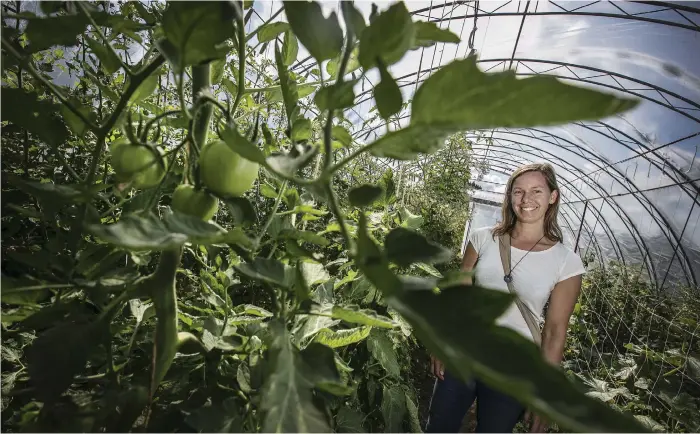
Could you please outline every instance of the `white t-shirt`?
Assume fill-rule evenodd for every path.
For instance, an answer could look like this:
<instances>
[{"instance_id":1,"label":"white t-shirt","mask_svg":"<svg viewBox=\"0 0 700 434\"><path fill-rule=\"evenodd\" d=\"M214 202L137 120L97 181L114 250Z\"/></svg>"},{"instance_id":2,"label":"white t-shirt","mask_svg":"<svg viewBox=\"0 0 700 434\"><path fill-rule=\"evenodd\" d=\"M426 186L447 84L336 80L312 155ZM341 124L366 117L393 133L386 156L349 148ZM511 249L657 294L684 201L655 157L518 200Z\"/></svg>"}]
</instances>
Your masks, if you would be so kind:
<instances>
[{"instance_id":1,"label":"white t-shirt","mask_svg":"<svg viewBox=\"0 0 700 434\"><path fill-rule=\"evenodd\" d=\"M513 286L521 300L536 314L541 317L545 305L549 298L551 292L557 283L577 275L585 274L585 268L581 259L573 250L561 243L558 243L546 250L528 252L511 246L511 267L516 266L512 272ZM482 287L505 292L509 292L507 284L504 280L504 272L500 256L499 243L498 238L494 239L490 227L474 230L468 239L478 254L478 260L474 270L475 283ZM531 333L517 305L513 303L496 322L499 326L504 326L512 329L533 341Z\"/></svg>"}]
</instances>

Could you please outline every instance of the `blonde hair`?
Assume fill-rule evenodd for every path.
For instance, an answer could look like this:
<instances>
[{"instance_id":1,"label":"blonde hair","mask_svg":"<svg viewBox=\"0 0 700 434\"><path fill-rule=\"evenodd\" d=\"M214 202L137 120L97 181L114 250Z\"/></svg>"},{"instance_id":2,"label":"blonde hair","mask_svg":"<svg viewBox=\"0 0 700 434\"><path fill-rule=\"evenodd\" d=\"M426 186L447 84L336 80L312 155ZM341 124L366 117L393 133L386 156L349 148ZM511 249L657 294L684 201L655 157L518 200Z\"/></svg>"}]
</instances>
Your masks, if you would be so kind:
<instances>
[{"instance_id":1,"label":"blonde hair","mask_svg":"<svg viewBox=\"0 0 700 434\"><path fill-rule=\"evenodd\" d=\"M512 191L515 180L524 173L533 172L540 172L544 177L550 192L557 191L556 200L550 205L545 214L544 221L544 235L550 240L556 242L563 242L563 235L561 229L557 221L560 199L560 193L554 169L550 164L544 163L535 163L522 166L516 169L509 178L502 207L502 221L496 225L492 231L493 236L511 235L517 222L517 216L513 208L512 199Z\"/></svg>"}]
</instances>

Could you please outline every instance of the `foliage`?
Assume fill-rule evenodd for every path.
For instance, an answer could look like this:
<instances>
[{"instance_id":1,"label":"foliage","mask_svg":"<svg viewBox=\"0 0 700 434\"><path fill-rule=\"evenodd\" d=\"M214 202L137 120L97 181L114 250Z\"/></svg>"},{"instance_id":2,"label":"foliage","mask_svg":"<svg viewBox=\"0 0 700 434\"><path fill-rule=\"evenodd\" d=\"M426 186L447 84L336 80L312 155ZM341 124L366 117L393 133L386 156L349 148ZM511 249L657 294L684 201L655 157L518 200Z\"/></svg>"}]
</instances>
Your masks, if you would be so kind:
<instances>
[{"instance_id":1,"label":"foliage","mask_svg":"<svg viewBox=\"0 0 700 434\"><path fill-rule=\"evenodd\" d=\"M622 410L631 412L651 430L679 432L696 432L700 427L700 369L700 345L694 335L700 320L700 303L693 291L681 287L674 293L658 293L649 283L642 280L638 269L611 262L605 269L592 270L584 281L583 294L572 318L564 366L574 375L587 393Z\"/></svg>"},{"instance_id":2,"label":"foliage","mask_svg":"<svg viewBox=\"0 0 700 434\"><path fill-rule=\"evenodd\" d=\"M449 219L421 203L413 213L397 199L394 169L379 169L377 156L426 162L425 196L434 190L443 198L462 191L469 173L453 172L450 180L438 174L439 160L470 154L465 136L448 137L465 130L506 126L550 125L611 115L633 107L637 103L545 78L514 80L510 73L486 74L476 68L475 58L455 61L425 80L413 98L411 124L367 143L352 134L342 109L355 106L354 82L376 67L383 77L373 92L381 117L390 118L399 111L394 78L385 70L413 48L457 37L413 21L399 2L366 22L350 2L341 3L344 35L335 13L325 18L318 3L284 3L288 23L267 22L251 32L245 29L254 11L248 2L176 2L166 3L42 2L42 15L16 9L3 17L3 93L12 96L12 110L3 105L2 358L3 428L10 431L386 431L419 430L418 402L410 377L418 341L464 379L474 374L571 430L640 430L638 422L579 392L563 374L545 363L531 343L493 324L512 299L484 288L465 288L431 266L454 258L453 228L446 230L447 249L423 234L443 231L422 225L427 212L437 227ZM165 171L155 184L138 181L136 160L117 175L111 144L123 142ZM289 71L301 43L335 78L330 82ZM175 189L189 184L207 206L199 212L172 200ZM237 167L244 160L248 169L211 177L226 162ZM54 68L68 72L73 82L60 85L51 74ZM274 47L274 60L258 53L260 44ZM479 98L446 104L453 96L471 93ZM204 158L216 142L219 158Z\"/></svg>"}]
</instances>

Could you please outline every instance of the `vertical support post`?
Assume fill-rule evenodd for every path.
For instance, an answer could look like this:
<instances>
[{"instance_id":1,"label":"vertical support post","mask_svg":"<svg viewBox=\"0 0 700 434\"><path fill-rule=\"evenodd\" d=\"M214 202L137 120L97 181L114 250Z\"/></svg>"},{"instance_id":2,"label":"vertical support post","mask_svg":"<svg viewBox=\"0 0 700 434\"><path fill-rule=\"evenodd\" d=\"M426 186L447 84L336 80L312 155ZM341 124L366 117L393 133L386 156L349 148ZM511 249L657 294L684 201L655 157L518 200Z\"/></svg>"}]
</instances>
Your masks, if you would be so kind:
<instances>
[{"instance_id":1,"label":"vertical support post","mask_svg":"<svg viewBox=\"0 0 700 434\"><path fill-rule=\"evenodd\" d=\"M578 253L578 250L580 238L582 232L582 228L584 223L589 203L587 199L584 206L584 210L582 214L581 221L578 231L574 249L574 253Z\"/></svg>"}]
</instances>

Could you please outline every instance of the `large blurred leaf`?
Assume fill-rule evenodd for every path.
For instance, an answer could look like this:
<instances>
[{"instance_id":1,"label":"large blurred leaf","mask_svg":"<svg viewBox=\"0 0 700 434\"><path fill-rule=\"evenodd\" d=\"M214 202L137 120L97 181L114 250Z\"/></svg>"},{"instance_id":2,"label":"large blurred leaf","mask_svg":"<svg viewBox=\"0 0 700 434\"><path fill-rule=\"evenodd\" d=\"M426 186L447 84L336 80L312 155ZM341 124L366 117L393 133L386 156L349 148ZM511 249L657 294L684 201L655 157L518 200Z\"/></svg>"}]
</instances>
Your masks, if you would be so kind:
<instances>
[{"instance_id":1,"label":"large blurred leaf","mask_svg":"<svg viewBox=\"0 0 700 434\"><path fill-rule=\"evenodd\" d=\"M54 401L72 384L74 377L84 369L90 354L102 340L108 329L100 323L81 324L77 323L65 323L52 328L40 335L32 344L26 352L29 373L37 398L45 403Z\"/></svg>"},{"instance_id":2,"label":"large blurred leaf","mask_svg":"<svg viewBox=\"0 0 700 434\"><path fill-rule=\"evenodd\" d=\"M368 349L372 355L380 364L384 368L388 375L398 378L400 375L400 368L392 342L386 332L375 329L370 333L367 342Z\"/></svg>"},{"instance_id":3,"label":"large blurred leaf","mask_svg":"<svg viewBox=\"0 0 700 434\"><path fill-rule=\"evenodd\" d=\"M330 432L330 428L325 416L312 402L312 389L318 381L312 374L311 369L292 342L285 326L274 322L271 326L274 338L270 351L270 361L271 371L265 383L262 398L261 407L265 414L262 430L266 432Z\"/></svg>"},{"instance_id":4,"label":"large blurred leaf","mask_svg":"<svg viewBox=\"0 0 700 434\"><path fill-rule=\"evenodd\" d=\"M450 261L454 254L451 251L436 243L430 241L420 234L411 230L401 227L393 229L386 237L385 246L387 255L390 260L400 266L407 266L416 262L421 262L430 264Z\"/></svg>"},{"instance_id":5,"label":"large blurred leaf","mask_svg":"<svg viewBox=\"0 0 700 434\"><path fill-rule=\"evenodd\" d=\"M362 340L366 339L370 332L372 326L365 326L354 328L334 331L329 329L323 329L317 334L314 340L315 341L333 348L338 348L362 341Z\"/></svg>"},{"instance_id":6,"label":"large blurred leaf","mask_svg":"<svg viewBox=\"0 0 700 434\"><path fill-rule=\"evenodd\" d=\"M398 62L413 45L415 32L411 16L404 2L398 2L393 4L386 10L379 14L362 33L360 43L359 62L365 70L375 66L378 57L388 66Z\"/></svg>"},{"instance_id":7,"label":"large blurred leaf","mask_svg":"<svg viewBox=\"0 0 700 434\"><path fill-rule=\"evenodd\" d=\"M381 409L384 420L385 426L384 432L393 433L404 432L403 426L403 420L406 414L406 399L404 391L399 386L390 386L385 384L383 388Z\"/></svg>"},{"instance_id":8,"label":"large blurred leaf","mask_svg":"<svg viewBox=\"0 0 700 434\"><path fill-rule=\"evenodd\" d=\"M204 1L196 2L169 2L168 7L163 14L162 27L166 39L159 42L158 46L177 72L189 65L194 65L224 57L229 48L221 44L234 35L235 7L228 2Z\"/></svg>"},{"instance_id":9,"label":"large blurred leaf","mask_svg":"<svg viewBox=\"0 0 700 434\"><path fill-rule=\"evenodd\" d=\"M325 18L320 4L316 2L298 1L284 1L285 13L292 29L299 40L313 57L319 62L333 58L340 53L343 43L343 35L335 12L331 13L329 17Z\"/></svg>"},{"instance_id":10,"label":"large blurred leaf","mask_svg":"<svg viewBox=\"0 0 700 434\"><path fill-rule=\"evenodd\" d=\"M412 103L411 125L442 125L459 130L507 127L524 127L554 125L583 120L593 120L610 116L632 109L638 104L639 100L625 99L590 89L567 84L551 76L537 76L525 79L517 79L514 71L486 74L478 68L475 55L465 59L457 60L442 68L425 81L418 89Z\"/></svg>"},{"instance_id":11,"label":"large blurred leaf","mask_svg":"<svg viewBox=\"0 0 700 434\"><path fill-rule=\"evenodd\" d=\"M3 87L1 101L2 121L8 121L24 128L50 145L57 146L64 143L68 136L68 129L56 114L60 112L61 106L53 103L48 100L39 100L37 94L32 92L26 92L20 89L7 87Z\"/></svg>"}]
</instances>

